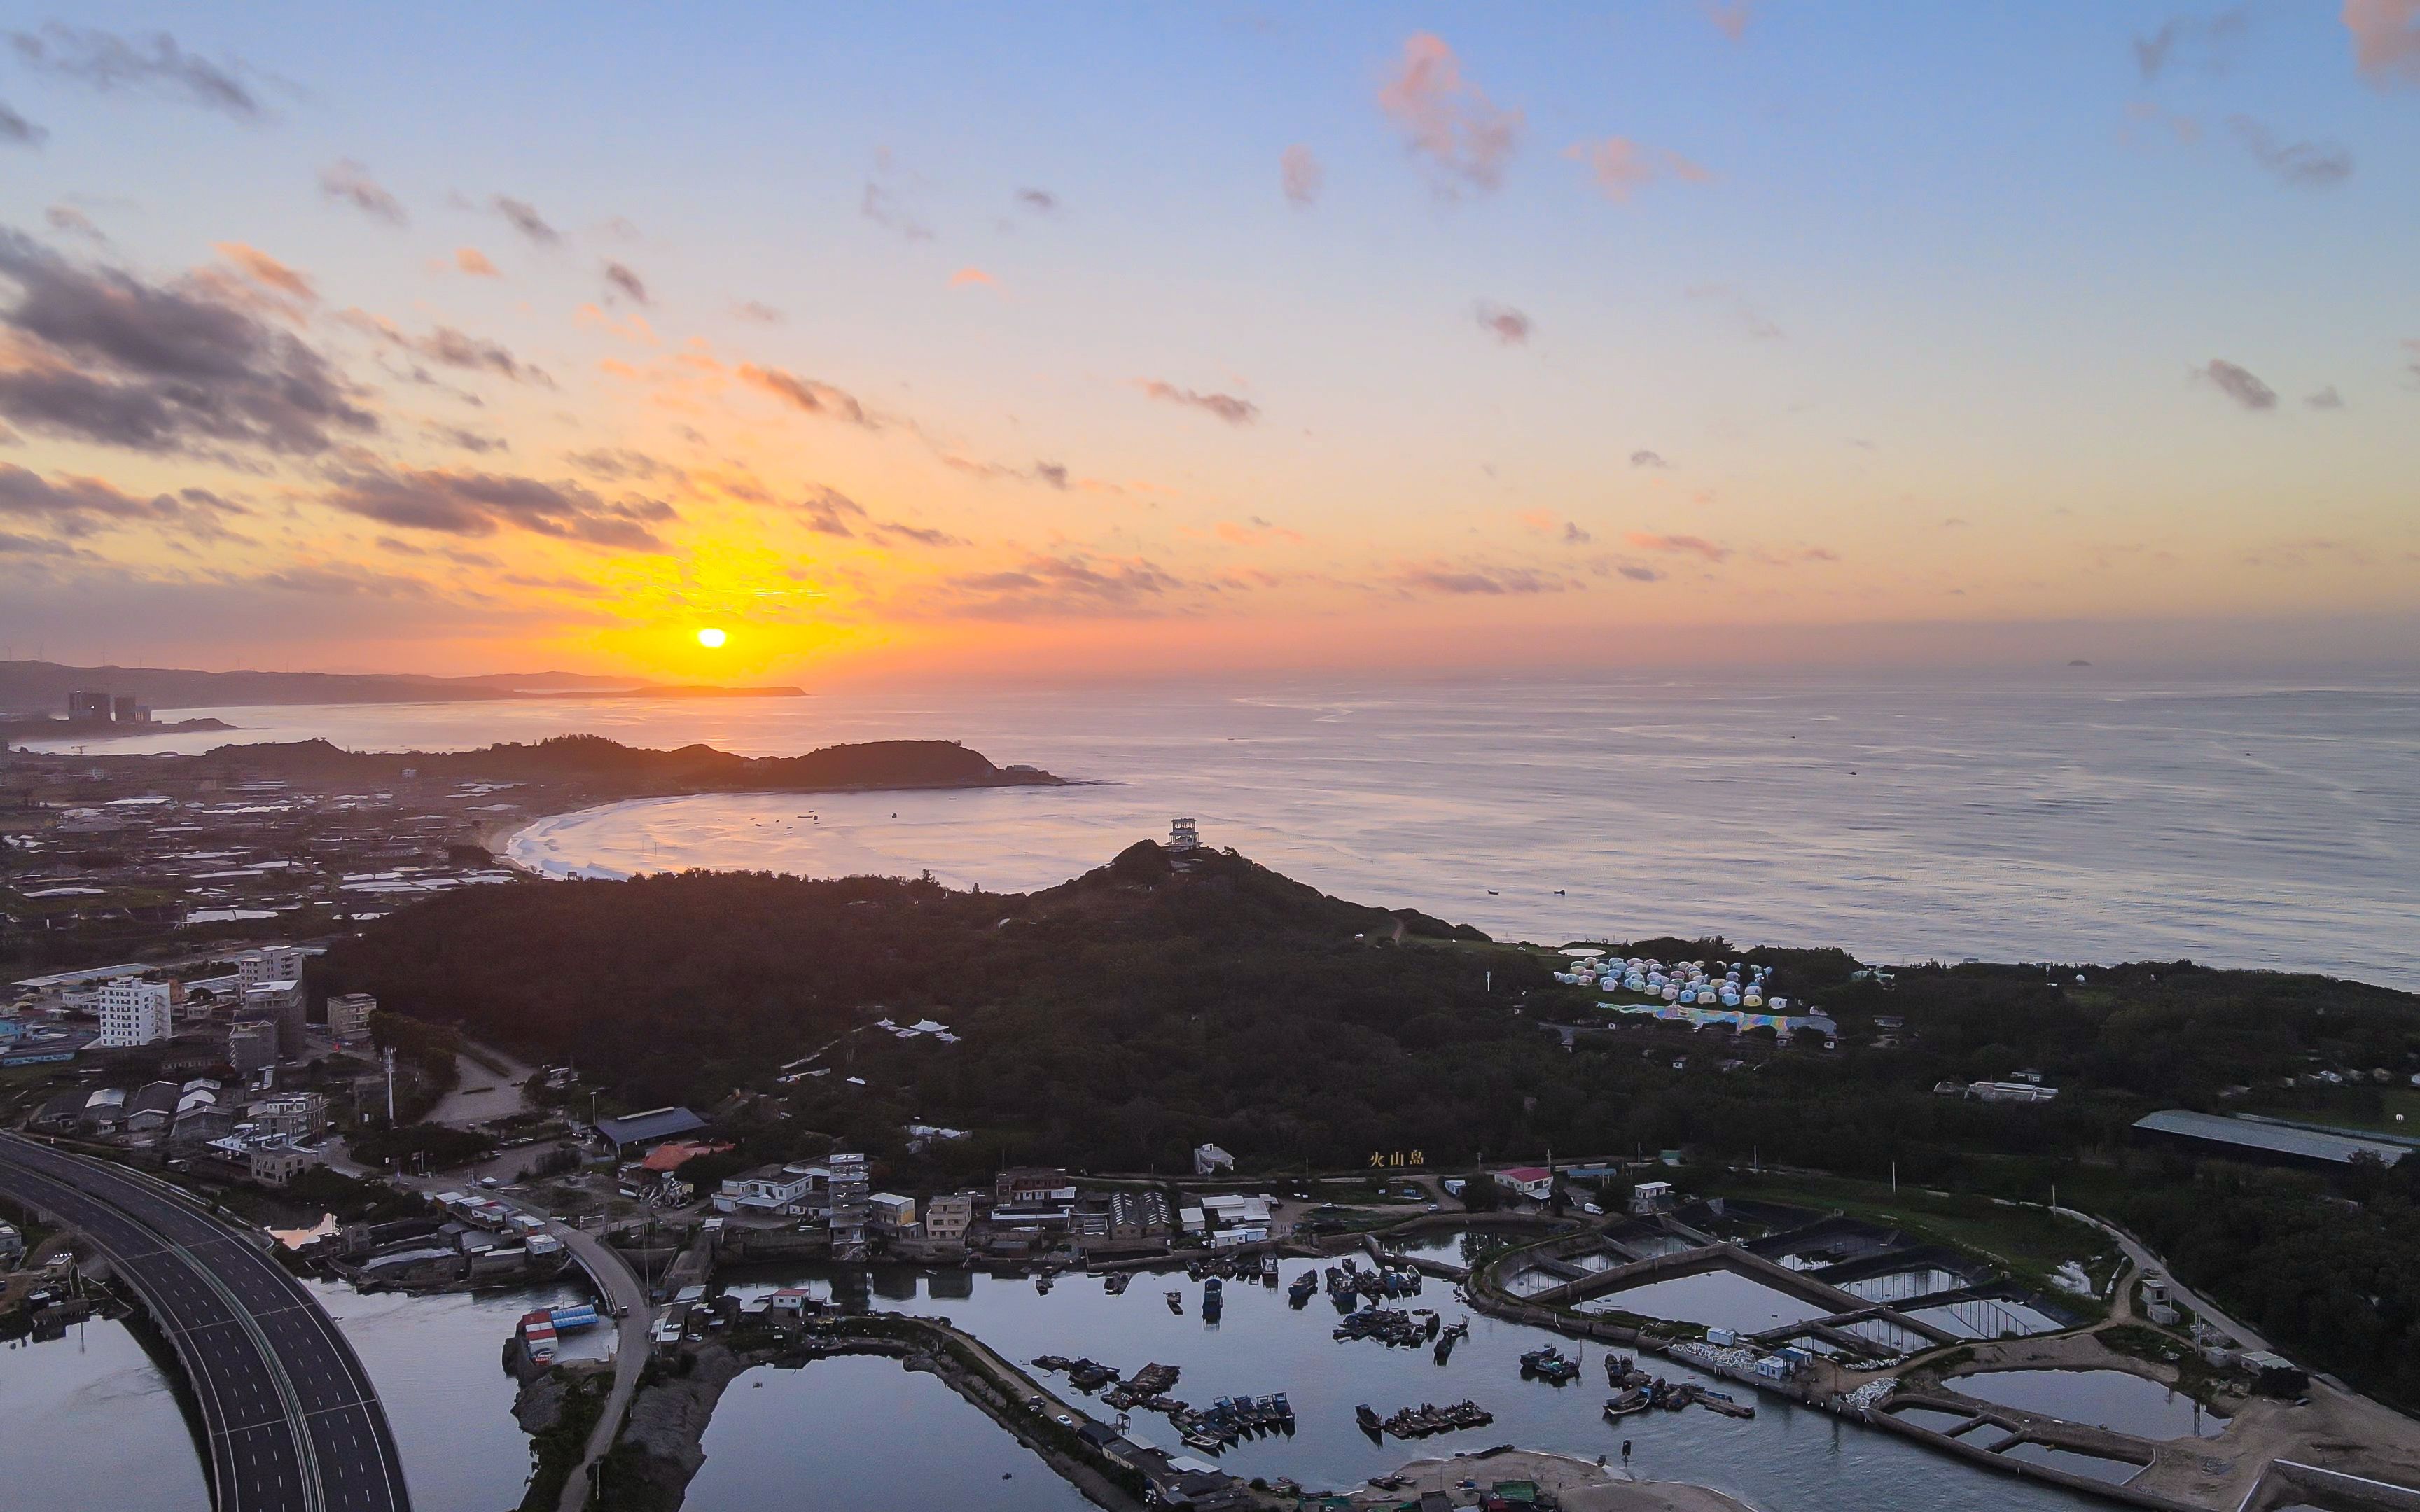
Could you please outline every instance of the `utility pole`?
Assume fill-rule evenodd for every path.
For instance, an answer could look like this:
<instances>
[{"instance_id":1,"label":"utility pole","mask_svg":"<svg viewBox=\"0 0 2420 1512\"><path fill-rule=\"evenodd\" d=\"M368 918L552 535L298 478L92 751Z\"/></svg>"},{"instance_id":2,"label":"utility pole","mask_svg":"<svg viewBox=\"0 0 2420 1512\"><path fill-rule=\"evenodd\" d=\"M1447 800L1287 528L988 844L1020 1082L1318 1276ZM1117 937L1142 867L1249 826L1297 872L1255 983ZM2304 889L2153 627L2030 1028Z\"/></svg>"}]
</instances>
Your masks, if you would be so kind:
<instances>
[{"instance_id":1,"label":"utility pole","mask_svg":"<svg viewBox=\"0 0 2420 1512\"><path fill-rule=\"evenodd\" d=\"M382 1049L382 1059L386 1083L386 1114L390 1126L394 1124L396 1118L394 1091L394 1073L395 1053L393 1046L389 1045Z\"/></svg>"}]
</instances>

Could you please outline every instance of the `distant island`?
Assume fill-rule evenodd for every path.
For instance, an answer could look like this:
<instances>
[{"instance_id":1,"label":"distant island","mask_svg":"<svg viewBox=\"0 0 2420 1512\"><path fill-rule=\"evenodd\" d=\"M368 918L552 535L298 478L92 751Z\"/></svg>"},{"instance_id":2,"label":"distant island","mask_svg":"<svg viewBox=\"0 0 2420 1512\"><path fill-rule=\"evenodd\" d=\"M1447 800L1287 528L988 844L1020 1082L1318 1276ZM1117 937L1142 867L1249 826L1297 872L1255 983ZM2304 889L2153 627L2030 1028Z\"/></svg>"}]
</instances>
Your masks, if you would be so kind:
<instances>
[{"instance_id":1,"label":"distant island","mask_svg":"<svg viewBox=\"0 0 2420 1512\"><path fill-rule=\"evenodd\" d=\"M272 779L399 781L411 778L461 781L584 784L603 787L620 797L702 792L800 792L1003 786L1060 785L1064 779L1032 765L1001 766L957 741L892 740L837 745L792 757L747 758L698 743L664 751L628 746L605 737L582 734L456 752L355 752L322 739L220 747L179 762L179 775L218 776L239 779Z\"/></svg>"},{"instance_id":2,"label":"distant island","mask_svg":"<svg viewBox=\"0 0 2420 1512\"><path fill-rule=\"evenodd\" d=\"M209 716L185 720L139 722L122 724L106 721L49 718L19 718L0 720L0 747L18 741L45 740L104 741L166 734L235 731L241 728Z\"/></svg>"},{"instance_id":3,"label":"distant island","mask_svg":"<svg viewBox=\"0 0 2420 1512\"><path fill-rule=\"evenodd\" d=\"M0 660L0 711L42 717L69 709L77 691L95 690L132 699L151 708L176 708L476 702L536 698L635 698L803 697L797 687L726 687L706 685L652 683L632 677L551 671L446 677L413 674L360 674L71 666L38 660Z\"/></svg>"}]
</instances>

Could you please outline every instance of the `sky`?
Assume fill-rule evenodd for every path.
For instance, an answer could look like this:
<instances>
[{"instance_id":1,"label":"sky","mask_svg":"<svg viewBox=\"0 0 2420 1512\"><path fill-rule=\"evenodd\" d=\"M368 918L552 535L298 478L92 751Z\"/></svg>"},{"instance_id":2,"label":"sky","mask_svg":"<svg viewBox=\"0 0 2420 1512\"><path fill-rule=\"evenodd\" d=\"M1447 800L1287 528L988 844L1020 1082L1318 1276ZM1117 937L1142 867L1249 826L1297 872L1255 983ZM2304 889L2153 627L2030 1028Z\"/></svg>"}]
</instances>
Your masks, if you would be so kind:
<instances>
[{"instance_id":1,"label":"sky","mask_svg":"<svg viewBox=\"0 0 2420 1512\"><path fill-rule=\"evenodd\" d=\"M125 664L474 672L543 668L724 681L1831 663L2058 664L2068 658L2411 665L2420 625L2420 0L1984 6L1643 0L1597 6L132 7L101 3L0 23L0 656Z\"/></svg>"}]
</instances>

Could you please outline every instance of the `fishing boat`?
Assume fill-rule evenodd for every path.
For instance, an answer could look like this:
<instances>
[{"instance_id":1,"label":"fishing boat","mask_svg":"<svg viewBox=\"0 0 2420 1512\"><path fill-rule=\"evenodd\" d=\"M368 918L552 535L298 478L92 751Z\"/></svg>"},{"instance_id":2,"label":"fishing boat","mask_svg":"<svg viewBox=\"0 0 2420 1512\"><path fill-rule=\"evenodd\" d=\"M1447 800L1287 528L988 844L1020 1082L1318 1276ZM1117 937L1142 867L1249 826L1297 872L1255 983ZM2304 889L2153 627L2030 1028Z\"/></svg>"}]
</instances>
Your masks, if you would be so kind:
<instances>
[{"instance_id":1,"label":"fishing boat","mask_svg":"<svg viewBox=\"0 0 2420 1512\"><path fill-rule=\"evenodd\" d=\"M1181 1315L1184 1311L1182 1290L1170 1290L1165 1293L1166 1302L1171 1313Z\"/></svg>"},{"instance_id":2,"label":"fishing boat","mask_svg":"<svg viewBox=\"0 0 2420 1512\"><path fill-rule=\"evenodd\" d=\"M1372 1407L1365 1403L1357 1406L1355 1410L1357 1422L1363 1431L1375 1437L1381 1436L1383 1429L1382 1421Z\"/></svg>"},{"instance_id":3,"label":"fishing boat","mask_svg":"<svg viewBox=\"0 0 2420 1512\"><path fill-rule=\"evenodd\" d=\"M1034 1275L1033 1281L1035 1288L1038 1294L1047 1295L1051 1290L1053 1283L1052 1279L1047 1273Z\"/></svg>"},{"instance_id":4,"label":"fishing boat","mask_svg":"<svg viewBox=\"0 0 2420 1512\"><path fill-rule=\"evenodd\" d=\"M1202 1298L1202 1312L1205 1321L1217 1321L1219 1318L1223 1304L1223 1289L1221 1281L1214 1276L1205 1281Z\"/></svg>"},{"instance_id":5,"label":"fishing boat","mask_svg":"<svg viewBox=\"0 0 2420 1512\"><path fill-rule=\"evenodd\" d=\"M1647 1389L1634 1388L1606 1400L1604 1415L1609 1421L1648 1411L1652 1405Z\"/></svg>"},{"instance_id":6,"label":"fishing boat","mask_svg":"<svg viewBox=\"0 0 2420 1512\"><path fill-rule=\"evenodd\" d=\"M1120 1272L1109 1274L1105 1280L1105 1291L1110 1295L1122 1295L1131 1283L1132 1273Z\"/></svg>"}]
</instances>

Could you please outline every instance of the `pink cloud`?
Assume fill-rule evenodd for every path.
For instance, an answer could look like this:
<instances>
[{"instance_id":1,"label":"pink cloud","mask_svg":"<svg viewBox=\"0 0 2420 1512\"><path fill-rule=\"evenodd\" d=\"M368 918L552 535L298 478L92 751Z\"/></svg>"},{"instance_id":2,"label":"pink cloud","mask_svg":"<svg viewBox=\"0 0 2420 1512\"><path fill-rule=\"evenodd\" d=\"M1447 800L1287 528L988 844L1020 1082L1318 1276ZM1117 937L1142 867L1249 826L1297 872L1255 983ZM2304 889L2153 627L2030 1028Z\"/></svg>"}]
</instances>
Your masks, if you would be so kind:
<instances>
[{"instance_id":1,"label":"pink cloud","mask_svg":"<svg viewBox=\"0 0 2420 1512\"><path fill-rule=\"evenodd\" d=\"M490 260L477 248L465 246L458 249L455 258L458 269L468 276L501 277L499 271Z\"/></svg>"},{"instance_id":2,"label":"pink cloud","mask_svg":"<svg viewBox=\"0 0 2420 1512\"><path fill-rule=\"evenodd\" d=\"M1422 32L1406 39L1398 69L1377 97L1381 108L1405 133L1410 149L1429 159L1432 183L1441 194L1455 198L1464 188L1485 192L1497 188L1525 120L1522 111L1497 108L1480 88L1463 79L1458 59L1449 45L1434 34Z\"/></svg>"},{"instance_id":3,"label":"pink cloud","mask_svg":"<svg viewBox=\"0 0 2420 1512\"><path fill-rule=\"evenodd\" d=\"M2420 0L2344 0L2340 20L2354 39L2356 66L2365 78L2377 87L2420 86Z\"/></svg>"},{"instance_id":4,"label":"pink cloud","mask_svg":"<svg viewBox=\"0 0 2420 1512\"><path fill-rule=\"evenodd\" d=\"M1280 158L1281 186L1286 199L1296 208L1308 208L1316 200L1324 185L1324 168L1312 151L1306 145L1295 144L1286 147Z\"/></svg>"},{"instance_id":5,"label":"pink cloud","mask_svg":"<svg viewBox=\"0 0 2420 1512\"><path fill-rule=\"evenodd\" d=\"M968 265L952 275L948 282L949 287L984 286L997 286L997 279L976 266Z\"/></svg>"},{"instance_id":6,"label":"pink cloud","mask_svg":"<svg viewBox=\"0 0 2420 1512\"><path fill-rule=\"evenodd\" d=\"M1709 20L1734 43L1743 39L1750 20L1754 0L1701 0L1701 8Z\"/></svg>"},{"instance_id":7,"label":"pink cloud","mask_svg":"<svg viewBox=\"0 0 2420 1512\"><path fill-rule=\"evenodd\" d=\"M1599 190L1616 203L1626 203L1633 192L1665 177L1689 183L1706 183L1714 177L1710 171L1695 162L1669 150L1647 147L1629 138L1617 136L1595 142L1583 142L1567 148L1564 156L1586 164Z\"/></svg>"}]
</instances>

